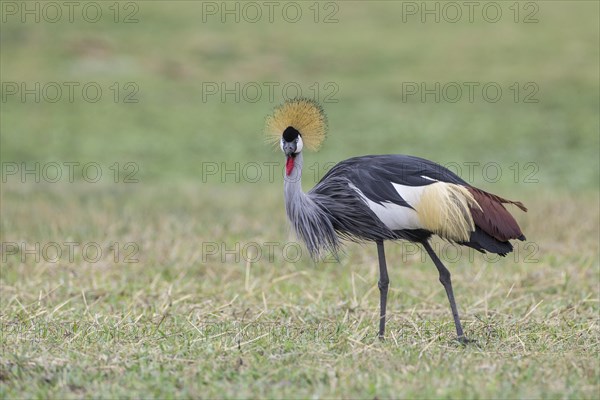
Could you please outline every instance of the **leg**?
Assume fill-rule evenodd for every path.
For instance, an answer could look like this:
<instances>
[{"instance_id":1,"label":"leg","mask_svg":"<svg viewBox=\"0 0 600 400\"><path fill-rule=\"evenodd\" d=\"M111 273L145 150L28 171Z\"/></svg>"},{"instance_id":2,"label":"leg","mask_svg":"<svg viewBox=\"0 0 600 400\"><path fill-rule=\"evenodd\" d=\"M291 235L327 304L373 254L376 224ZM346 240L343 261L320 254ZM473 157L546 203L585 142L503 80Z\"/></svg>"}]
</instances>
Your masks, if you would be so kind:
<instances>
[{"instance_id":1,"label":"leg","mask_svg":"<svg viewBox=\"0 0 600 400\"><path fill-rule=\"evenodd\" d=\"M378 286L380 291L380 319L379 332L378 337L383 340L384 336L386 319L386 308L388 288L389 284L389 280L386 263L385 256L383 240L382 242L377 242L377 246L379 263L379 267L380 277L378 282Z\"/></svg>"},{"instance_id":2,"label":"leg","mask_svg":"<svg viewBox=\"0 0 600 400\"><path fill-rule=\"evenodd\" d=\"M430 245L427 241L423 241L422 244L433 261L439 272L439 279L446 291L450 304L456 328L458 339L461 342L466 342L457 309L454 297L451 281L451 275L449 271L442 263L435 253Z\"/></svg>"}]
</instances>

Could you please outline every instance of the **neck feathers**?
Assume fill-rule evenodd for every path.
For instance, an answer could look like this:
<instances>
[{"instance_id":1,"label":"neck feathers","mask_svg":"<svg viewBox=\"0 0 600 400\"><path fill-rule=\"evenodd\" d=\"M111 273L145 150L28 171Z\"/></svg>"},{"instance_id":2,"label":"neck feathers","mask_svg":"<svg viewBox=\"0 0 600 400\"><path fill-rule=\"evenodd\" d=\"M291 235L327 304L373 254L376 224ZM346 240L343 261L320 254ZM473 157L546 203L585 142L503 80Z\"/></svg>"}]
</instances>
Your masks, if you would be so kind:
<instances>
[{"instance_id":1,"label":"neck feathers","mask_svg":"<svg viewBox=\"0 0 600 400\"><path fill-rule=\"evenodd\" d=\"M299 153L294 160L294 166L292 171L289 176L285 174L284 183L285 203L287 216L296 234L305 244L313 260L318 260L324 253L331 252L337 259L337 254L340 244L330 219L326 211L321 207L317 198L309 194L305 194L302 190L301 183L302 167L303 161L302 153Z\"/></svg>"}]
</instances>

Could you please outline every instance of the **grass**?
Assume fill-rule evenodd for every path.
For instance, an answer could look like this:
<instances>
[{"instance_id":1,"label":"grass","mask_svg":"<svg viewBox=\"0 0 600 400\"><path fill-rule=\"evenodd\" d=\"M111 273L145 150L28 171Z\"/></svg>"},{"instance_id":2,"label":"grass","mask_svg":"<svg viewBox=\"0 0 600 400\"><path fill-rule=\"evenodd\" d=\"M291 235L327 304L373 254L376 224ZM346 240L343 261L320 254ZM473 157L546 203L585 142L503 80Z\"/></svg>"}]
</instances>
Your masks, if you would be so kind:
<instances>
[{"instance_id":1,"label":"grass","mask_svg":"<svg viewBox=\"0 0 600 400\"><path fill-rule=\"evenodd\" d=\"M600 388L600 267L598 261L599 219L598 4L594 2L539 2L539 24L516 24L507 19L497 23L401 23L402 3L340 3L337 24L287 23L202 23L201 3L180 2L168 7L159 2L139 2L139 24L117 24L106 18L97 23L22 23L12 18L2 25L2 82L95 81L108 93L113 82L138 84L138 104L114 103L108 95L99 102L23 102L16 96L0 103L2 168L79 162L72 183L65 176L56 183L8 174L2 185L0 300L1 314L0 397L9 398L151 397L156 398L594 398ZM336 103L324 103L332 131L321 153L306 154L305 188L313 186L329 164L354 155L391 152L420 155L456 168L474 185L526 203L529 213L514 212L529 240L504 259L484 257L435 242L451 272L465 332L476 344L458 345L447 300L432 263L416 247L401 243L386 245L391 282L387 340L376 340L378 318L377 257L374 245L348 245L340 262L312 263L288 230L283 209L280 155L266 147L260 136L264 117L282 98L281 92L253 103L212 97L202 102L202 83L297 82L305 90L317 82L322 98L327 82L337 85ZM463 82L498 82L507 94L512 83L536 82L539 103L468 101L453 103L401 99L403 82ZM80 166L96 162L103 174L97 183L86 182ZM496 180L483 166L495 162L503 174ZM123 182L131 171L138 183ZM252 169L258 165L259 178L253 180ZM468 162L478 163L469 177Z\"/></svg>"},{"instance_id":2,"label":"grass","mask_svg":"<svg viewBox=\"0 0 600 400\"><path fill-rule=\"evenodd\" d=\"M287 237L283 213L270 213L282 202L275 194L245 207L249 216L222 211L237 208L243 200L211 201L196 188L174 201L155 204L161 193L87 192L74 199L60 188L48 188L53 200L26 201L37 193L13 193L8 215L31 214L13 233L15 242L26 233L42 242L73 234L72 241L85 240L107 245L113 237L139 244L138 263L114 262L112 251L95 263L77 259L74 263L19 262L21 255L10 256L3 272L3 340L2 385L6 397L258 397L465 397L592 398L598 387L598 263L595 242L597 235L597 199L560 198L550 202L535 198L523 224L537 250L520 249L517 259L487 260L476 254L470 263L466 254L457 262L449 263L466 332L478 344L464 347L454 341L454 328L444 292L431 262L421 263L420 254L407 255L402 245L387 245L392 282L387 341L376 340L378 301L376 252L374 246L349 246L341 263L313 264L305 257L294 263L283 258L284 241L273 245L274 262L269 262L266 242ZM202 244L217 242L230 250L256 242L263 256L235 251L222 262L223 250L212 256L202 252ZM578 227L569 229L564 242L544 223L549 212L555 212L554 226L568 226L573 218L581 218L583 209L593 212ZM200 223L188 216L207 214L207 220ZM216 189L215 198L229 192ZM248 194L260 196L259 186ZM82 233L82 220L88 220Z\"/></svg>"}]
</instances>

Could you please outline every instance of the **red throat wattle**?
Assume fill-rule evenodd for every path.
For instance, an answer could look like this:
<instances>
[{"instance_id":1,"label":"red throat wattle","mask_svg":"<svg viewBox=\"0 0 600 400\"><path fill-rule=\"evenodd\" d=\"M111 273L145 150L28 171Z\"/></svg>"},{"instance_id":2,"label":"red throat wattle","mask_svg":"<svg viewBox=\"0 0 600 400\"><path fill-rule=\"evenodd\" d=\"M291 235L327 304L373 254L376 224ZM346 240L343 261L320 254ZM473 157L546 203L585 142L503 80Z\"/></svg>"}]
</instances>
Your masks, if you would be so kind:
<instances>
[{"instance_id":1,"label":"red throat wattle","mask_svg":"<svg viewBox=\"0 0 600 400\"><path fill-rule=\"evenodd\" d=\"M293 156L289 156L287 157L286 166L286 174L288 177L291 173L294 166L294 158Z\"/></svg>"}]
</instances>

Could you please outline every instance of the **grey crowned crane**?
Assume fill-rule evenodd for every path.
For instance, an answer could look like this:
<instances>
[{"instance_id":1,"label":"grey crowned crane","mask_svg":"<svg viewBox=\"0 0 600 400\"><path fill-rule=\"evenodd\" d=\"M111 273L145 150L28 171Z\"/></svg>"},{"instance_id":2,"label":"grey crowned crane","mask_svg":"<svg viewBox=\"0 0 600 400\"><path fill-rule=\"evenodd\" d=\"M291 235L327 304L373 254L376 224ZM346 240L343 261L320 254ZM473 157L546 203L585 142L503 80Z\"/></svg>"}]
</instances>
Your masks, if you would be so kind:
<instances>
[{"instance_id":1,"label":"grey crowned crane","mask_svg":"<svg viewBox=\"0 0 600 400\"><path fill-rule=\"evenodd\" d=\"M433 234L454 243L470 247L479 251L505 255L513 250L510 239L526 240L520 228L503 204L512 204L527 212L526 207L520 202L508 200L474 187L449 170L431 161L407 155L372 155L347 159L331 168L315 187L307 193L302 192L301 181L303 162L303 148L317 151L326 136L327 122L323 109L315 102L307 99L293 99L276 108L266 121L266 134L275 144L279 144L286 157L284 188L286 213L296 234L305 244L312 258L316 260L325 253L331 253L337 258L342 239L358 242L373 241L377 246L379 265L380 315L379 337L384 338L389 280L384 250L384 240L405 240L421 244L433 261L439 273L439 280L444 287L450 304L459 341L466 342L457 309L451 282L451 274L433 250L429 242Z\"/></svg>"}]
</instances>

